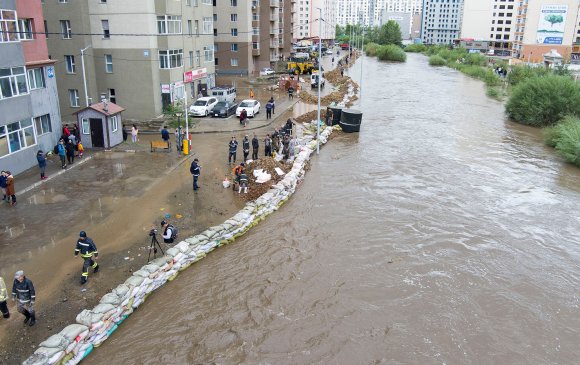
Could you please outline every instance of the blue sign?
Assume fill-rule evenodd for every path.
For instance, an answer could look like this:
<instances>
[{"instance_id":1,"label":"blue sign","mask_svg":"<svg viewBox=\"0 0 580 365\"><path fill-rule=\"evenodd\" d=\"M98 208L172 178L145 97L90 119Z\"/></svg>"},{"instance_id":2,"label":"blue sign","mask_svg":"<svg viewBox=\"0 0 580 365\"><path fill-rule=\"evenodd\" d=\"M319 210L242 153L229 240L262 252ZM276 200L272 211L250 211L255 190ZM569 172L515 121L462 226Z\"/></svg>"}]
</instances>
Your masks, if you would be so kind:
<instances>
[{"instance_id":1,"label":"blue sign","mask_svg":"<svg viewBox=\"0 0 580 365\"><path fill-rule=\"evenodd\" d=\"M54 68L53 66L49 66L48 68L47 66L47 74L48 78L53 78L54 76Z\"/></svg>"}]
</instances>

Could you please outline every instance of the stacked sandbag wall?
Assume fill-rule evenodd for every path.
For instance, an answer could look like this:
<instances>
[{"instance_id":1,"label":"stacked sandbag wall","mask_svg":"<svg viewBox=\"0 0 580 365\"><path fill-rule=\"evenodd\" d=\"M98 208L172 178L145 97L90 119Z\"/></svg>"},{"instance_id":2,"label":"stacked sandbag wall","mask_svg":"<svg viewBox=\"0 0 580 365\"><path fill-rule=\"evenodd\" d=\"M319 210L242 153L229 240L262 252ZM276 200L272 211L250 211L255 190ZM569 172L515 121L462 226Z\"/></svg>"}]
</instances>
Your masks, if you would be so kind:
<instances>
[{"instance_id":1,"label":"stacked sandbag wall","mask_svg":"<svg viewBox=\"0 0 580 365\"><path fill-rule=\"evenodd\" d=\"M144 302L149 294L167 282L173 280L180 272L218 247L232 242L281 206L294 192L299 181L304 177L305 165L316 146L316 123L304 123L304 136L298 139L296 154L291 171L286 174L283 179L254 201L247 203L243 209L220 225L212 227L195 236L186 239L167 250L164 256L153 260L137 271L123 283L101 298L100 303L91 309L86 309L77 315L75 324L70 325L41 343L33 355L22 363L26 365L71 365L78 364L109 337L128 316ZM340 130L339 126L330 127L322 125L320 136L320 143L325 144L333 130Z\"/></svg>"}]
</instances>

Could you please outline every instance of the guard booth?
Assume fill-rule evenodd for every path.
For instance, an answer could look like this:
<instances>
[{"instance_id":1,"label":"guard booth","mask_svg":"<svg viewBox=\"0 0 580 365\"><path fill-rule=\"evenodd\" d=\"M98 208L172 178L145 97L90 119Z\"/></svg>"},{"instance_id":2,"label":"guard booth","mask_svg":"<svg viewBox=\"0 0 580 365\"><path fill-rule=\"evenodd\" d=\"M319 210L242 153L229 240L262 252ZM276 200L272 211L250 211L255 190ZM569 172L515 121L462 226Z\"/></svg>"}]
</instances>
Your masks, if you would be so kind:
<instances>
[{"instance_id":1,"label":"guard booth","mask_svg":"<svg viewBox=\"0 0 580 365\"><path fill-rule=\"evenodd\" d=\"M123 142L122 123L121 112L125 109L104 99L102 102L91 105L75 113L77 117L77 122L81 138L80 138L84 148L102 148L109 149Z\"/></svg>"}]
</instances>

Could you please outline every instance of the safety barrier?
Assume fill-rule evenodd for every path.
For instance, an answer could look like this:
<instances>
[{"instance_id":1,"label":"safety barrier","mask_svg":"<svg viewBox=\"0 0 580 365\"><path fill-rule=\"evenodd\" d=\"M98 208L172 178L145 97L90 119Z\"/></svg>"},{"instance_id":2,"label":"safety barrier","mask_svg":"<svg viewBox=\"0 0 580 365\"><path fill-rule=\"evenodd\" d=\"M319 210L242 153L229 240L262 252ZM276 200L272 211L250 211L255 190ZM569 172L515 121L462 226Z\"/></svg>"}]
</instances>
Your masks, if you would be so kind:
<instances>
[{"instance_id":1,"label":"safety barrier","mask_svg":"<svg viewBox=\"0 0 580 365\"><path fill-rule=\"evenodd\" d=\"M254 201L247 203L243 209L222 224L211 227L199 234L180 242L166 251L164 256L153 260L137 271L123 283L102 297L99 304L93 308L84 310L76 316L76 323L66 327L40 344L38 349L22 364L29 365L71 365L78 364L115 332L119 325L141 305L145 302L149 294L169 281L173 280L183 270L203 258L211 251L223 245L231 243L280 207L295 191L297 184L304 178L305 166L316 146L316 122L303 124L304 136L298 139L297 152L292 168L283 179ZM339 126L332 127L321 125L320 143L325 144L333 130L340 130Z\"/></svg>"}]
</instances>

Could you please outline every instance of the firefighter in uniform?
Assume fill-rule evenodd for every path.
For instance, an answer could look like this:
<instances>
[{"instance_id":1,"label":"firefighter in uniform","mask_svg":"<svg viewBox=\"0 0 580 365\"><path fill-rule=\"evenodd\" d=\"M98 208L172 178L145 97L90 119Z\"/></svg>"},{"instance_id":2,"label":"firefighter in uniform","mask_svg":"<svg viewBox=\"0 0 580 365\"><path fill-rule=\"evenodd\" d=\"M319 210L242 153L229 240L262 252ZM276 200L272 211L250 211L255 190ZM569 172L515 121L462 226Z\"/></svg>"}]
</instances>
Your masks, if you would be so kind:
<instances>
[{"instance_id":1,"label":"firefighter in uniform","mask_svg":"<svg viewBox=\"0 0 580 365\"><path fill-rule=\"evenodd\" d=\"M32 282L30 279L26 278L23 271L21 269L15 273L12 291L13 301L17 299L17 311L25 316L24 323L33 326L36 322L34 306L35 302L35 290Z\"/></svg>"},{"instance_id":2,"label":"firefighter in uniform","mask_svg":"<svg viewBox=\"0 0 580 365\"><path fill-rule=\"evenodd\" d=\"M80 253L82 258L84 259L83 268L81 279L81 285L85 284L88 280L88 275L89 267L92 267L96 274L99 270L99 266L96 261L98 257L98 252L95 244L92 239L87 236L85 231L81 231L77 242L76 247L74 254L76 256ZM92 259L94 254L95 261Z\"/></svg>"}]
</instances>

